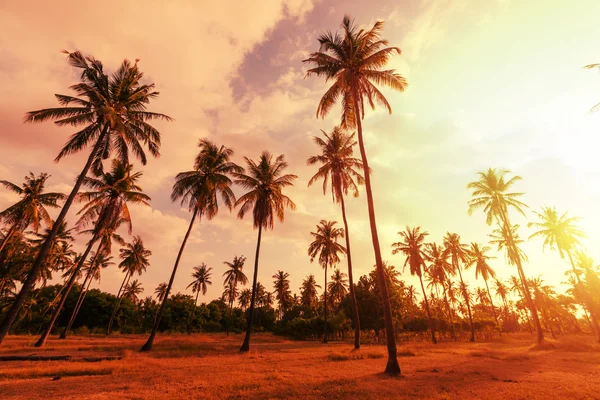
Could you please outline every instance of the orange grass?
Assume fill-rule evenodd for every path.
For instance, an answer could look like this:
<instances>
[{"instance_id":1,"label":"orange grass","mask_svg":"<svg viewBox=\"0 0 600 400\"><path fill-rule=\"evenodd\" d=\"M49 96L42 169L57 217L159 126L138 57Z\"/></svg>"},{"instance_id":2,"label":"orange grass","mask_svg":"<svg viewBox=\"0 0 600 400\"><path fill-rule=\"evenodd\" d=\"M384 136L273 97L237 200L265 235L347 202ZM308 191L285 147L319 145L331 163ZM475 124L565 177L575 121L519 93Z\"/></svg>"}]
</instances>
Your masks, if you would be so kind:
<instances>
[{"instance_id":1,"label":"orange grass","mask_svg":"<svg viewBox=\"0 0 600 400\"><path fill-rule=\"evenodd\" d=\"M243 336L199 335L160 335L151 353L137 352L146 336L74 337L64 340L50 339L45 349L32 348L33 337L8 337L0 348L0 355L71 355L75 359L86 357L123 356L121 360L95 362L70 361L3 362L0 371L0 399L194 399L198 398L235 399L392 398L437 399L492 398L545 399L593 399L600 397L600 348L589 336L561 337L553 343L556 349L545 351L530 351L533 339L527 335L505 335L497 342L475 343L409 343L398 347L403 378L391 378L382 374L386 352L383 346L366 345L359 351L352 350L350 343L295 342L265 334L254 337L251 351L247 354L237 353Z\"/></svg>"}]
</instances>

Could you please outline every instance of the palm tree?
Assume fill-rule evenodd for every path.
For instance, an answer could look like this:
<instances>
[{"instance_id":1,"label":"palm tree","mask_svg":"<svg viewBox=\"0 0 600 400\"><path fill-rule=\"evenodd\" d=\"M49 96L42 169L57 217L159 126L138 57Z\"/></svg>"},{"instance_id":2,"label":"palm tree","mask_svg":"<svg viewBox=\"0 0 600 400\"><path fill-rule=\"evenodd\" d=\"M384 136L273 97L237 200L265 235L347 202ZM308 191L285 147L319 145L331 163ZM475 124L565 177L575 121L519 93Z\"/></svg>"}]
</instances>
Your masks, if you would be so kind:
<instances>
[{"instance_id":1,"label":"palm tree","mask_svg":"<svg viewBox=\"0 0 600 400\"><path fill-rule=\"evenodd\" d=\"M507 300L508 292L508 288L502 281L497 278L494 278L495 290L496 294L502 299L504 306L505 311L505 315L507 315L509 310L508 307Z\"/></svg>"},{"instance_id":2,"label":"palm tree","mask_svg":"<svg viewBox=\"0 0 600 400\"><path fill-rule=\"evenodd\" d=\"M116 302L111 315L107 329L107 335L110 335L113 323L121 303L123 297L125 297L125 288L127 288L129 281L134 274L142 275L150 264L148 258L152 255L151 251L145 248L143 241L140 236L135 236L132 243L126 244L125 248L120 249L120 257L122 260L118 267L126 273L124 279L117 295Z\"/></svg>"},{"instance_id":3,"label":"palm tree","mask_svg":"<svg viewBox=\"0 0 600 400\"><path fill-rule=\"evenodd\" d=\"M467 262L465 264L465 269L468 269L473 266L475 267L475 276L477 280L481 276L484 280L496 325L500 328L495 308L488 283L489 278L495 279L496 275L495 272L488 263L488 259L494 258L485 254L491 250L489 246L480 246L478 243L472 242L468 254Z\"/></svg>"},{"instance_id":4,"label":"palm tree","mask_svg":"<svg viewBox=\"0 0 600 400\"><path fill-rule=\"evenodd\" d=\"M223 146L219 146L207 139L201 139L198 145L200 149L195 161L193 171L182 172L177 175L171 196L173 202L180 200L182 206L186 204L192 215L189 225L177 255L169 281L166 294L159 308L158 315L149 338L142 348L142 352L151 350L164 309L175 278L178 266L195 221L203 216L210 220L218 214L220 201L231 211L235 202L235 196L231 188L233 181L229 178L232 174L242 171L241 167L230 161L234 153L232 149Z\"/></svg>"},{"instance_id":5,"label":"palm tree","mask_svg":"<svg viewBox=\"0 0 600 400\"><path fill-rule=\"evenodd\" d=\"M452 336L456 339L456 335L454 331L453 313L448 300L446 284L452 271L452 264L448 261L449 255L448 251L435 243L427 243L423 253L425 260L430 263L427 267L427 270L432 279L432 282L441 285L443 290L444 300L450 321L450 327Z\"/></svg>"},{"instance_id":6,"label":"palm tree","mask_svg":"<svg viewBox=\"0 0 600 400\"><path fill-rule=\"evenodd\" d=\"M249 307L252 295L251 290L249 289L243 289L240 293L239 297L238 298L238 303L243 310L245 310Z\"/></svg>"},{"instance_id":7,"label":"palm tree","mask_svg":"<svg viewBox=\"0 0 600 400\"><path fill-rule=\"evenodd\" d=\"M282 318L284 314L289 308L292 302L292 296L290 288L289 273L280 270L272 276L274 287L275 296L278 301L279 307L279 318Z\"/></svg>"},{"instance_id":8,"label":"palm tree","mask_svg":"<svg viewBox=\"0 0 600 400\"><path fill-rule=\"evenodd\" d=\"M159 304L164 299L168 285L166 282L163 282L158 285L155 289L154 293L156 296L156 300ZM153 324L156 323L156 319L158 314L158 307L157 307L154 313L153 322Z\"/></svg>"},{"instance_id":9,"label":"palm tree","mask_svg":"<svg viewBox=\"0 0 600 400\"><path fill-rule=\"evenodd\" d=\"M247 276L243 272L243 267L246 260L246 256L235 256L232 262L226 261L222 263L226 265L230 268L222 275L225 277L224 285L232 287L232 293L236 294L233 296L229 296L229 321L231 321L232 310L233 308L233 304L237 296L237 287L238 283L246 285L248 281ZM229 335L229 322L226 328L227 335Z\"/></svg>"},{"instance_id":10,"label":"palm tree","mask_svg":"<svg viewBox=\"0 0 600 400\"><path fill-rule=\"evenodd\" d=\"M581 281L579 275L576 269L573 257L573 252L577 246L581 244L579 239L585 237L584 232L575 224L581 219L577 217L568 217L567 212L559 216L555 207L542 207L541 212L534 212L539 219L539 222L530 222L527 227L539 229L528 238L530 239L539 237L544 239L543 246L548 247L552 250L557 249L562 260L567 256L571 265L574 275L581 285ZM600 328L598 325L598 319L590 300L586 295L584 300L589 310L592 321L598 334L598 340L600 343Z\"/></svg>"},{"instance_id":11,"label":"palm tree","mask_svg":"<svg viewBox=\"0 0 600 400\"><path fill-rule=\"evenodd\" d=\"M316 280L314 275L310 274L303 280L301 288L301 302L304 306L309 307L313 307L317 304L318 298L317 288L321 289L321 286L317 284Z\"/></svg>"},{"instance_id":12,"label":"palm tree","mask_svg":"<svg viewBox=\"0 0 600 400\"><path fill-rule=\"evenodd\" d=\"M192 332L191 331L191 327L193 323L199 295L201 293L204 295L206 295L208 289L208 285L212 285L212 268L208 267L205 263L203 263L193 268L192 276L194 280L188 285L186 289L192 287L192 293L196 293L195 304L190 320L190 324L188 326L188 333ZM166 294L167 284L163 284L165 288L163 297L157 300L161 302Z\"/></svg>"},{"instance_id":13,"label":"palm tree","mask_svg":"<svg viewBox=\"0 0 600 400\"><path fill-rule=\"evenodd\" d=\"M291 174L283 174L284 169L288 166L283 155L279 155L275 160L269 152L265 151L261 155L257 163L246 157L244 158L247 164L247 173L235 173L235 183L248 191L237 200L235 205L240 207L238 213L238 218L242 220L246 213L252 211L253 227L258 229L258 235L255 259L250 312L247 323L246 335L240 351L245 352L249 351L250 345L250 340L257 289L256 290L259 257L262 229L273 229L276 216L283 223L285 208L295 210L296 206L289 197L283 194L283 188L293 186L293 182L298 176Z\"/></svg>"},{"instance_id":14,"label":"palm tree","mask_svg":"<svg viewBox=\"0 0 600 400\"><path fill-rule=\"evenodd\" d=\"M129 282L123 291L123 296L121 297L128 299L134 303L137 304L138 300L138 295L142 293L143 293L144 290L141 284L138 280L134 280L130 282Z\"/></svg>"},{"instance_id":15,"label":"palm tree","mask_svg":"<svg viewBox=\"0 0 600 400\"><path fill-rule=\"evenodd\" d=\"M348 280L346 279L347 275L339 270L340 269L335 269L333 274L331 276L331 280L328 284L328 290L330 294L331 303L332 307L335 307L341 303L348 293Z\"/></svg>"},{"instance_id":16,"label":"palm tree","mask_svg":"<svg viewBox=\"0 0 600 400\"><path fill-rule=\"evenodd\" d=\"M20 200L0 213L0 222L6 223L10 227L0 243L0 252L4 249L6 245L15 233L31 225L35 234L39 231L42 221L51 229L52 221L46 208L59 208L57 202L64 199L66 196L60 193L44 193L45 185L50 175L43 173L36 177L31 171L25 178L25 182L20 186L5 180L0 180L0 185L20 196Z\"/></svg>"},{"instance_id":17,"label":"palm tree","mask_svg":"<svg viewBox=\"0 0 600 400\"><path fill-rule=\"evenodd\" d=\"M25 118L25 122L41 122L52 120L59 126L75 126L83 128L71 136L54 161L59 161L64 157L91 147L88 158L56 220L56 230L64 220L92 165L95 170L102 171L102 160L107 159L115 152L125 165L129 165L129 149L145 165L147 161L143 143L152 155L157 158L160 154L160 132L147 122L156 119L170 121L171 118L163 114L147 111L148 103L160 94L154 90L154 84L140 84L143 74L136 64L124 60L119 69L110 76L104 72L102 63L90 56L86 57L78 51L71 53L65 51L69 64L81 71L80 82L70 87L77 96L55 95L61 107L45 109L29 112ZM57 232L54 228L39 252L25 281L13 304L0 325L0 343L9 330L29 292L33 287L40 269L49 251L53 238Z\"/></svg>"},{"instance_id":18,"label":"palm tree","mask_svg":"<svg viewBox=\"0 0 600 400\"><path fill-rule=\"evenodd\" d=\"M346 248L346 255L348 266L348 275L351 301L353 309L353 320L355 332L355 349L360 349L360 323L354 288L349 232L345 206L345 197L350 191L354 197L358 197L358 184L364 184L364 178L356 169L363 169L362 161L353 157L353 148L357 143L354 139L354 134L349 135L344 133L340 128L335 127L329 135L322 130L325 139L317 137L313 138L314 143L318 146L321 154L310 157L307 161L307 165L321 164L317 173L309 180L308 187L321 178L323 181L323 194L326 194L328 182L331 181L332 195L334 202L340 203L344 225Z\"/></svg>"},{"instance_id":19,"label":"palm tree","mask_svg":"<svg viewBox=\"0 0 600 400\"><path fill-rule=\"evenodd\" d=\"M75 254L71 248L74 239L72 235L73 229L67 229L67 222L63 222L57 230L56 236L54 238L51 245L48 257L43 264L37 279L36 283L41 282L42 286L46 286L48 280L52 280L52 273L58 270L65 269L72 263ZM51 232L51 228L45 228L43 233L33 233L34 239L30 240L33 252L37 252ZM75 274L75 280L80 276L74 270L71 275Z\"/></svg>"},{"instance_id":20,"label":"palm tree","mask_svg":"<svg viewBox=\"0 0 600 400\"><path fill-rule=\"evenodd\" d=\"M325 271L324 283L324 326L323 343L327 343L327 288L328 290L327 279L328 276L327 271L329 266L332 266L340 262L339 253L343 253L347 250L337 242L340 237L344 237L344 229L334 227L338 222L332 221L321 220L317 226L316 232L310 232L314 239L310 244L308 250L308 254L311 258L311 263L316 258Z\"/></svg>"},{"instance_id":21,"label":"palm tree","mask_svg":"<svg viewBox=\"0 0 600 400\"><path fill-rule=\"evenodd\" d=\"M319 36L320 50L311 54L304 62L312 64L314 68L307 70L307 76L324 77L326 81L334 81L322 98L317 109L317 117L325 117L340 97L342 104L341 129L357 129L359 146L363 168L371 233L381 291L387 336L388 358L386 369L387 374L400 375L400 368L398 363L390 301L384 275L382 258L377 230L373 197L369 173L369 167L363 138L362 123L365 110L365 99L373 109L376 102L391 112L391 106L383 95L375 85L381 85L403 91L407 85L406 80L393 70L381 70L394 53L400 54L400 49L396 47L385 47L389 43L380 37L384 22L377 21L371 29L358 30L348 16L344 16L342 24L343 35L328 32Z\"/></svg>"},{"instance_id":22,"label":"palm tree","mask_svg":"<svg viewBox=\"0 0 600 400\"><path fill-rule=\"evenodd\" d=\"M510 223L508 209L512 208L524 215L523 207L528 207L518 199L523 193L509 192L514 184L523 178L516 176L506 180L505 176L511 171L490 168L485 172L478 172L479 179L468 184L467 188L472 190L472 198L469 202L469 214L481 207L486 214L486 221L489 226L495 221L505 239L505 247L508 260L511 264L516 266L524 289L524 296L532 317L537 334L538 344L543 341L544 337L535 306L530 293L526 277L522 266L523 254L518 247L514 237L517 228Z\"/></svg>"},{"instance_id":23,"label":"palm tree","mask_svg":"<svg viewBox=\"0 0 600 400\"><path fill-rule=\"evenodd\" d=\"M426 292L423 283L422 277L425 266L424 253L423 249L424 245L425 237L429 235L427 231L421 231L420 227L411 228L407 226L405 231L398 232L402 240L392 244L392 255L400 253L406 256L404 268L408 265L412 276L418 276L420 281L427 313L432 342L433 344L437 344L434 328Z\"/></svg>"},{"instance_id":24,"label":"palm tree","mask_svg":"<svg viewBox=\"0 0 600 400\"><path fill-rule=\"evenodd\" d=\"M458 234L448 232L444 238L444 246L450 255L452 264L452 268L454 272L458 271L461 284L460 286L466 306L469 318L471 333L470 341L474 343L475 335L468 290L465 290L466 286L462 276L461 263L466 263L468 260L468 250L467 245L460 242L461 238Z\"/></svg>"}]
</instances>

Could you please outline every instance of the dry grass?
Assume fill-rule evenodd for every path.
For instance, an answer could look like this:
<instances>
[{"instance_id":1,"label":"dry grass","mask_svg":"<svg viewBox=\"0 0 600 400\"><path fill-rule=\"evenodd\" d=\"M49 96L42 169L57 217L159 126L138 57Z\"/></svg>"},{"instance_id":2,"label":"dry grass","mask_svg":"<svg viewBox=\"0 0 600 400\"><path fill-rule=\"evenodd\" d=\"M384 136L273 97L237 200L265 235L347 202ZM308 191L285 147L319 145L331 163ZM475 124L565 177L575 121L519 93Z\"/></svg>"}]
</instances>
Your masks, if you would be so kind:
<instances>
[{"instance_id":1,"label":"dry grass","mask_svg":"<svg viewBox=\"0 0 600 400\"><path fill-rule=\"evenodd\" d=\"M50 340L44 349L31 348L34 337L9 337L0 348L0 355L71 355L74 361L3 362L0 371L0 399L9 399L191 399L195 398L222 399L261 399L366 398L373 399L396 398L436 399L494 398L545 399L559 398L582 399L600 398L600 349L591 337L562 337L552 342L553 350L531 352L532 339L529 335L517 336L506 335L498 342L476 343L409 343L398 348L404 379L390 378L381 373L385 365L386 349L382 346L367 345L355 352L348 343L293 342L269 335L259 335L253 338L251 353L243 354L237 353L242 336L206 335L159 336L151 353L139 353L138 349L146 338L142 336L90 337L76 337L65 340ZM82 362L83 357L121 356L120 361Z\"/></svg>"}]
</instances>

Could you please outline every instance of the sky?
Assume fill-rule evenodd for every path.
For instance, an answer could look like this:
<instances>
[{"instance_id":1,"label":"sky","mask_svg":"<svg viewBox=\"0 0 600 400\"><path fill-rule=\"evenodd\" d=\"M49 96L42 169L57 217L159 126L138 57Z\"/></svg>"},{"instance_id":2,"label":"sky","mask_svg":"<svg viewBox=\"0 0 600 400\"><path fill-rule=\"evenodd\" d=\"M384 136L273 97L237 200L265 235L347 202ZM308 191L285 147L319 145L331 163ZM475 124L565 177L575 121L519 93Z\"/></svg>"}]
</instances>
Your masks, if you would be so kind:
<instances>
[{"instance_id":1,"label":"sky","mask_svg":"<svg viewBox=\"0 0 600 400\"><path fill-rule=\"evenodd\" d=\"M358 25L369 26L379 19L385 21L384 37L403 51L389 63L410 83L405 93L382 89L393 109L392 116L382 110L368 111L363 124L367 151L373 173L372 183L383 258L403 271L404 257L391 254L391 246L405 226L419 225L430 234L428 240L439 242L447 231L459 232L464 242L487 242L490 231L481 212L466 214L470 194L465 185L489 167L509 169L524 178L514 189L524 192L528 220L536 219L532 212L547 204L582 218L580 225L589 234L583 245L599 261L600 221L600 167L597 156L600 115L588 110L600 100L600 71L583 69L583 65L600 62L598 11L595 0L453 0L361 1L323 0L266 0L260 3L232 1L128 1L78 2L67 0L38 3L33 11L26 1L4 0L0 6L0 178L20 184L28 171L51 173L48 190L69 192L86 159L84 153L52 162L73 130L49 124L23 125L26 111L57 106L53 93L71 94L67 87L77 81L76 71L69 67L61 50L80 50L101 60L110 73L125 59L138 60L148 82L154 82L161 96L151 104L151 110L172 116L176 121L155 124L162 134L161 158L134 167L144 172L140 184L152 199L150 207L131 207L134 234L141 236L152 253L150 268L140 279L149 296L159 283L167 281L190 218L188 209L168 199L176 173L192 169L200 137L234 148L234 160L242 165L244 156L255 159L265 150L286 156L290 172L299 175L295 186L286 192L298 206L270 231L263 233L258 280L270 289L276 270L288 271L294 293L308 274L314 274L322 285L323 269L306 254L311 232L321 219L341 221L341 211L318 186L306 187L316 168L306 166L306 159L317 151L310 138L339 124L340 110L337 106L324 121L315 117L316 107L328 84L317 78L305 79L306 66L301 61L318 48L317 36L327 30L337 30L345 13L353 17ZM204 263L213 268L213 282L204 301L221 296L224 264L238 254L247 257L245 272L251 278L257 235L249 219L239 220L223 206L217 218L196 225L183 255L172 291L188 293L192 267ZM356 277L367 274L375 265L364 195L346 201ZM546 283L559 286L569 265L535 239L522 246L530 261L524 266L527 276L542 276ZM104 270L98 288L116 293L123 277L116 265ZM503 280L516 273L499 252L490 263ZM13 194L0 189L0 210L18 200ZM532 234L525 218L514 213L513 222L521 224L521 237ZM469 271L465 275L472 288L484 285ZM68 222L75 222L78 205L69 212ZM77 237L76 250L81 250L87 237ZM406 272L402 275L408 284L417 284ZM344 258L339 268L347 269Z\"/></svg>"}]
</instances>

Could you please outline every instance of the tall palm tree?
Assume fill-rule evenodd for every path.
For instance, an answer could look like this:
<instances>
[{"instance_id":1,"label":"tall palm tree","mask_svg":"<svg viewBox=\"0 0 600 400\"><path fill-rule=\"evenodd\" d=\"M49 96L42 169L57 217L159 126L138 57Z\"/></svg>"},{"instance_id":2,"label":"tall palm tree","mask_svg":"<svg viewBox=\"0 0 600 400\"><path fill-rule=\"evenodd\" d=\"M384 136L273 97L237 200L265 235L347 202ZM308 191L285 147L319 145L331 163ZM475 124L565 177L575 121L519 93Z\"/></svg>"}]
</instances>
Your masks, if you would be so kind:
<instances>
[{"instance_id":1,"label":"tall palm tree","mask_svg":"<svg viewBox=\"0 0 600 400\"><path fill-rule=\"evenodd\" d=\"M358 184L364 184L364 178L356 169L363 169L362 161L353 157L353 148L357 143L354 139L354 134L349 135L344 133L339 127L335 127L330 135L322 131L324 138L314 137L313 141L319 147L320 155L312 156L306 161L308 165L320 164L319 171L309 180L308 187L321 178L323 181L323 195L327 192L328 181L331 181L331 190L333 200L341 205L342 216L344 224L346 247L346 255L348 266L348 275L351 301L353 309L353 320L355 332L355 349L360 349L360 322L354 289L349 230L346 214L345 203L345 198L350 192L354 197L358 197Z\"/></svg>"},{"instance_id":2,"label":"tall palm tree","mask_svg":"<svg viewBox=\"0 0 600 400\"><path fill-rule=\"evenodd\" d=\"M331 276L331 280L328 284L328 290L330 294L330 300L332 307L336 307L341 303L348 293L348 280L346 279L347 275L336 268Z\"/></svg>"},{"instance_id":3,"label":"tall palm tree","mask_svg":"<svg viewBox=\"0 0 600 400\"><path fill-rule=\"evenodd\" d=\"M478 180L468 184L467 188L472 190L472 198L469 202L469 214L481 207L486 214L486 221L489 226L495 221L505 239L505 248L508 260L511 264L516 266L524 289L524 295L536 329L538 344L543 341L544 337L535 306L531 296L522 264L522 252L518 247L514 236L517 228L511 224L509 216L509 207L524 215L523 208L528 207L518 199L523 193L514 192L510 191L516 182L522 179L519 175L506 180L506 175L511 172L507 170L500 170L489 168L486 172L478 172Z\"/></svg>"},{"instance_id":4,"label":"tall palm tree","mask_svg":"<svg viewBox=\"0 0 600 400\"><path fill-rule=\"evenodd\" d=\"M310 274L303 281L301 287L301 302L304 306L309 307L315 307L318 301L318 297L317 288L322 288L317 283L314 275Z\"/></svg>"},{"instance_id":5,"label":"tall palm tree","mask_svg":"<svg viewBox=\"0 0 600 400\"><path fill-rule=\"evenodd\" d=\"M226 265L230 268L222 275L225 277L224 285L232 287L232 293L235 293L236 295L232 296L229 296L229 321L231 321L232 310L233 308L233 304L237 296L237 287L239 283L243 285L246 285L248 281L247 276L244 274L243 269L246 258L245 256L235 256L232 262L226 261L222 263ZM229 322L226 328L227 335L229 335Z\"/></svg>"},{"instance_id":6,"label":"tall palm tree","mask_svg":"<svg viewBox=\"0 0 600 400\"><path fill-rule=\"evenodd\" d=\"M406 256L404 267L409 266L411 275L419 277L427 313L432 343L436 345L437 341L435 334L434 327L426 292L423 283L423 270L425 267L424 245L425 237L430 234L425 231L421 231L421 227L415 227L411 228L407 226L405 231L398 232L402 240L392 244L392 254L396 254L401 253Z\"/></svg>"},{"instance_id":7,"label":"tall palm tree","mask_svg":"<svg viewBox=\"0 0 600 400\"><path fill-rule=\"evenodd\" d=\"M200 149L199 153L196 157L193 171L180 172L176 177L171 196L173 202L180 200L182 206L187 204L188 208L192 215L189 225L178 252L168 284L166 295L160 305L157 318L147 342L142 346L142 352L151 350L164 309L175 278L178 266L196 218L201 219L204 215L209 221L218 214L219 206L221 202L231 211L235 202L235 196L231 188L233 183L230 177L235 173L242 171L241 167L230 161L234 153L232 149L223 146L219 146L207 139L201 139L198 145Z\"/></svg>"},{"instance_id":8,"label":"tall palm tree","mask_svg":"<svg viewBox=\"0 0 600 400\"><path fill-rule=\"evenodd\" d=\"M574 275L581 285L581 281L578 273L576 270L573 253L577 246L581 245L579 239L585 237L585 233L575 224L582 218L574 217L568 217L567 212L559 215L555 207L542 207L541 212L534 212L539 219L539 222L530 222L527 226L539 229L528 238L530 239L539 237L544 239L543 246L548 247L552 250L557 249L562 260L567 256L571 265ZM598 325L598 318L591 303L589 296L585 296L585 301L593 323L598 334L598 340L600 343L600 328Z\"/></svg>"},{"instance_id":9,"label":"tall palm tree","mask_svg":"<svg viewBox=\"0 0 600 400\"><path fill-rule=\"evenodd\" d=\"M279 318L282 318L284 314L290 307L292 303L292 296L290 288L289 273L280 270L271 277L275 280L273 281L275 296L278 302L279 308Z\"/></svg>"},{"instance_id":10,"label":"tall palm tree","mask_svg":"<svg viewBox=\"0 0 600 400\"><path fill-rule=\"evenodd\" d=\"M447 283L449 276L453 271L452 264L448 261L449 255L448 251L435 243L427 243L424 250L424 258L429 264L427 268L433 282L442 286L444 300L450 321L450 328L452 336L456 339L456 335L454 330L453 313L448 300Z\"/></svg>"},{"instance_id":11,"label":"tall palm tree","mask_svg":"<svg viewBox=\"0 0 600 400\"><path fill-rule=\"evenodd\" d=\"M196 293L195 304L190 320L188 327L188 332L191 332L191 327L193 323L199 295L201 293L204 295L206 295L208 289L208 285L212 285L212 268L207 266L205 263L203 263L194 267L192 273L193 281L188 285L186 289L191 287L193 293ZM164 296L157 301L161 302L166 294L167 284L163 284L165 287ZM235 264L235 258L234 261Z\"/></svg>"},{"instance_id":12,"label":"tall palm tree","mask_svg":"<svg viewBox=\"0 0 600 400\"><path fill-rule=\"evenodd\" d=\"M125 295L125 290L134 274L142 275L146 270L150 263L149 258L153 253L145 247L143 241L140 236L134 236L132 243L128 243L124 248L120 249L120 257L122 260L118 267L126 273L124 279L117 295L117 298L107 328L107 335L110 335L113 323L119 308L122 300Z\"/></svg>"},{"instance_id":13,"label":"tall palm tree","mask_svg":"<svg viewBox=\"0 0 600 400\"><path fill-rule=\"evenodd\" d=\"M283 223L285 208L295 210L296 206L289 197L283 194L283 189L292 185L297 176L292 174L282 174L288 165L282 154L274 159L270 152L264 151L256 163L245 156L247 171L243 173L235 173L235 183L248 191L239 198L235 204L240 207L238 213L238 218L242 220L246 213L252 212L253 227L258 229L258 234L253 277L252 294L245 338L239 351L244 352L249 351L251 332L254 314L254 308L256 299L258 267L262 229L273 229L276 218Z\"/></svg>"},{"instance_id":14,"label":"tall palm tree","mask_svg":"<svg viewBox=\"0 0 600 400\"><path fill-rule=\"evenodd\" d=\"M480 246L478 243L472 242L468 251L468 256L467 261L465 264L465 270L475 266L475 276L477 280L481 276L485 283L494 318L497 326L500 328L498 319L492 297L489 288L488 281L490 278L495 279L496 275L495 272L487 261L493 258L485 254L491 250L489 246Z\"/></svg>"},{"instance_id":15,"label":"tall palm tree","mask_svg":"<svg viewBox=\"0 0 600 400\"><path fill-rule=\"evenodd\" d=\"M402 92L407 84L405 79L393 70L382 70L394 53L400 54L400 49L396 47L387 47L387 40L380 38L384 23L380 21L376 22L371 29L357 29L349 17L345 16L342 23L342 34L328 32L319 36L320 49L303 62L314 65L307 72L307 76L315 75L333 83L321 99L317 111L317 117L325 117L340 97L342 105L341 128L346 129L357 129L359 146L363 168L371 233L381 291L387 336L388 358L386 369L387 374L400 375L400 369L397 358L394 329L388 292L385 282L381 252L377 230L373 197L369 173L369 167L363 138L362 123L365 111L365 100L373 109L376 103L381 105L391 113L391 106L383 95L375 85L383 85Z\"/></svg>"},{"instance_id":16,"label":"tall palm tree","mask_svg":"<svg viewBox=\"0 0 600 400\"><path fill-rule=\"evenodd\" d=\"M471 310L469 295L462 276L461 263L466 263L468 259L468 248L466 244L461 243L461 239L459 234L447 232L444 238L444 245L449 254L450 254L453 272L459 272L460 283L461 281L460 287L467 310L470 324L471 332L470 342L474 342L475 338L475 334Z\"/></svg>"},{"instance_id":17,"label":"tall palm tree","mask_svg":"<svg viewBox=\"0 0 600 400\"><path fill-rule=\"evenodd\" d=\"M20 186L5 180L0 180L0 185L20 196L20 200L15 204L0 212L0 221L8 225L9 229L0 242L0 252L4 249L8 242L17 231L22 230L31 225L35 233L37 233L43 221L49 229L51 227L52 221L48 213L47 208L59 208L58 201L64 200L66 196L60 193L44 193L46 182L51 175L43 173L36 177L31 171L25 178L25 182Z\"/></svg>"},{"instance_id":18,"label":"tall palm tree","mask_svg":"<svg viewBox=\"0 0 600 400\"><path fill-rule=\"evenodd\" d=\"M66 156L91 148L88 158L56 220L56 230L65 218L91 167L102 172L102 160L116 153L125 165L129 165L129 149L145 165L147 160L143 145L147 147L152 156L156 157L160 155L160 132L148 122L156 119L170 122L171 118L163 114L147 111L148 103L160 94L154 90L154 84L140 84L143 76L136 63L124 60L118 70L111 75L106 74L100 61L90 56L86 57L80 52L66 52L69 65L81 71L79 83L69 87L75 92L75 96L63 95L55 95L61 107L37 110L28 113L25 118L25 122L42 122L52 120L59 126L73 126L83 128L71 136L56 158L57 162ZM13 304L0 325L0 343L7 334L23 303L33 286L56 232L54 228L38 254L26 279Z\"/></svg>"},{"instance_id":19,"label":"tall palm tree","mask_svg":"<svg viewBox=\"0 0 600 400\"><path fill-rule=\"evenodd\" d=\"M316 232L310 232L314 239L310 244L308 250L308 254L311 258L312 263L316 257L325 271L324 282L324 324L323 343L327 343L327 311L328 306L327 297L327 291L328 287L327 280L328 275L327 272L329 266L332 266L340 262L339 253L343 253L347 250L337 242L340 237L344 237L344 229L334 227L338 222L332 221L321 220L317 226Z\"/></svg>"}]
</instances>

